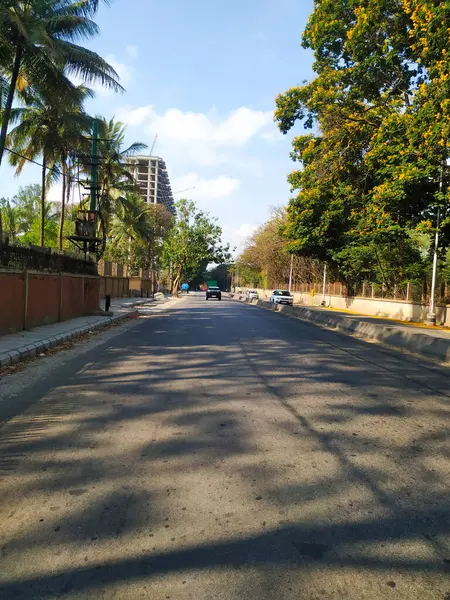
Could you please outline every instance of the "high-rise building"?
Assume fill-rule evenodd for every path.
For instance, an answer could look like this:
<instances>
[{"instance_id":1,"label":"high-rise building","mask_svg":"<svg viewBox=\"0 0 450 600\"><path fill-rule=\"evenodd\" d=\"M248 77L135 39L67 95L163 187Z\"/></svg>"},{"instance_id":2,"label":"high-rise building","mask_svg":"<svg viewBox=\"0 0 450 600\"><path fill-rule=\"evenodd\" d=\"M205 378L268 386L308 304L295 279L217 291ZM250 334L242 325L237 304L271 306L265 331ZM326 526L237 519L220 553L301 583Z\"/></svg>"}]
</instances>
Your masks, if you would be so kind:
<instances>
[{"instance_id":1,"label":"high-rise building","mask_svg":"<svg viewBox=\"0 0 450 600\"><path fill-rule=\"evenodd\" d=\"M175 208L174 201L165 161L159 157L139 155L127 158L127 163L132 167L131 171L140 189L140 194L145 202L149 203L162 204L170 213L175 214Z\"/></svg>"}]
</instances>

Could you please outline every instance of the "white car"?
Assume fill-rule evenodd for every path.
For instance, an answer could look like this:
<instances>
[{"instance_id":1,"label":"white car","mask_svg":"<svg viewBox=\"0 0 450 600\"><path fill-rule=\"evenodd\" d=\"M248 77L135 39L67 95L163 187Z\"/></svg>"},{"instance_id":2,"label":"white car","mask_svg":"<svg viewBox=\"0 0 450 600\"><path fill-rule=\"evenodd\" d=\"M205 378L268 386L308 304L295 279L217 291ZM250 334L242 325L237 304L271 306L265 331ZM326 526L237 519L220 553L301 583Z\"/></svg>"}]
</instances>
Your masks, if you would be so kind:
<instances>
[{"instance_id":1,"label":"white car","mask_svg":"<svg viewBox=\"0 0 450 600\"><path fill-rule=\"evenodd\" d=\"M274 290L270 298L270 302L272 303L279 304L284 304L292 306L293 304L293 297L289 291L287 290Z\"/></svg>"},{"instance_id":2,"label":"white car","mask_svg":"<svg viewBox=\"0 0 450 600\"><path fill-rule=\"evenodd\" d=\"M247 300L259 299L259 296L257 291L255 290L249 290L246 292L246 296Z\"/></svg>"}]
</instances>

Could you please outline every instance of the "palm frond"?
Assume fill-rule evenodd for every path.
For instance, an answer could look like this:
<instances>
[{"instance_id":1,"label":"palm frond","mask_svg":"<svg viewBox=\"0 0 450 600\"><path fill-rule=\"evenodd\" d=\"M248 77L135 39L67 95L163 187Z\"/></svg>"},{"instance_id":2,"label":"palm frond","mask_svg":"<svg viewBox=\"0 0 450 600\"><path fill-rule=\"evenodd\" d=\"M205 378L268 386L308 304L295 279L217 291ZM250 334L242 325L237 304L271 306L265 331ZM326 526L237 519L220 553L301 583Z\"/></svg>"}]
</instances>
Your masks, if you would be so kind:
<instances>
[{"instance_id":1,"label":"palm frond","mask_svg":"<svg viewBox=\"0 0 450 600\"><path fill-rule=\"evenodd\" d=\"M135 142L132 144L125 150L120 153L124 156L127 156L134 155L138 153L147 149L148 149L148 145L142 142Z\"/></svg>"},{"instance_id":2,"label":"palm frond","mask_svg":"<svg viewBox=\"0 0 450 600\"><path fill-rule=\"evenodd\" d=\"M104 86L118 92L125 91L118 81L118 75L111 65L96 53L65 40L56 40L55 45L64 58L65 73L78 77L83 81L87 83L99 83Z\"/></svg>"}]
</instances>

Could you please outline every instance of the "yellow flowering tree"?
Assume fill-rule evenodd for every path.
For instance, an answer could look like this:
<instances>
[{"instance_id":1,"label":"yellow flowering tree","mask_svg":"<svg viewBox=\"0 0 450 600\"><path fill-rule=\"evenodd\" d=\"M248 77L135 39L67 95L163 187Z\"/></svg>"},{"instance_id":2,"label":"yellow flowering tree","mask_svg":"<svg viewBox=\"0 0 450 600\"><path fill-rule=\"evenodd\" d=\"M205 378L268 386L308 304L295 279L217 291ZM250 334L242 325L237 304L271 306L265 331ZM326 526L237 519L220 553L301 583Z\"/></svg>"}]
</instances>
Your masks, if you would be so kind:
<instances>
[{"instance_id":1,"label":"yellow flowering tree","mask_svg":"<svg viewBox=\"0 0 450 600\"><path fill-rule=\"evenodd\" d=\"M368 278L390 286L403 281L420 279L427 267L427 262L417 243L417 233L427 232L430 242L437 206L440 202L444 214L443 243L448 237L449 222L445 194L438 194L440 170L448 152L450 118L450 63L447 53L450 25L450 5L429 0L316 0L314 9L303 35L303 46L314 51L316 77L310 82L289 90L278 97L275 117L282 132L287 133L299 121L309 132L294 138L292 158L302 166L288 177L294 194L289 204L287 233L292 248L296 253L326 260L337 268L343 279L355 282Z\"/></svg>"}]
</instances>

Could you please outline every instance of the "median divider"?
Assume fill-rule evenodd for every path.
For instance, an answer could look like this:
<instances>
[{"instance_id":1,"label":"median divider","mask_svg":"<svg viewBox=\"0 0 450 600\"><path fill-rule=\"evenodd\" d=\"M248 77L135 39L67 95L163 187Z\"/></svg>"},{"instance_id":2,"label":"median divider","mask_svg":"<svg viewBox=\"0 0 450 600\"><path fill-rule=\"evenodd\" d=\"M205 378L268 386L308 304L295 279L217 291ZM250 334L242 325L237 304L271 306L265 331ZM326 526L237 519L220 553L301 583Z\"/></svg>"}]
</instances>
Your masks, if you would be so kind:
<instances>
[{"instance_id":1,"label":"median divider","mask_svg":"<svg viewBox=\"0 0 450 600\"><path fill-rule=\"evenodd\" d=\"M375 317L354 314L350 314L318 307L291 306L275 304L262 300L247 301L243 295L234 294L233 298L248 304L271 310L322 327L334 330L366 340L381 342L397 349L404 350L446 363L450 361L450 331L403 324Z\"/></svg>"}]
</instances>

